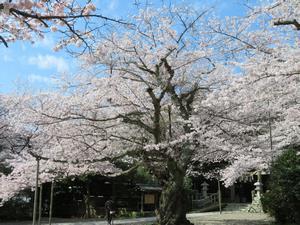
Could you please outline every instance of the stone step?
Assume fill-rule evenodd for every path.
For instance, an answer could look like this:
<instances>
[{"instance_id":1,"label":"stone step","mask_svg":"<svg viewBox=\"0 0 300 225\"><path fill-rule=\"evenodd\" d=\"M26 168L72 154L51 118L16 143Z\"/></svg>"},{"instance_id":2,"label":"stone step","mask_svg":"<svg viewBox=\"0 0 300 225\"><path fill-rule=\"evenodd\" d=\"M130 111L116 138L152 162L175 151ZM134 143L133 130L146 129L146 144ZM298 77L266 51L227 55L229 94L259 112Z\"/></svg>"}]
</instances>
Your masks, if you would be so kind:
<instances>
[{"instance_id":1,"label":"stone step","mask_svg":"<svg viewBox=\"0 0 300 225\"><path fill-rule=\"evenodd\" d=\"M249 203L228 203L226 207L225 207L223 211L247 211L247 209L250 204L251 203L247 204Z\"/></svg>"}]
</instances>

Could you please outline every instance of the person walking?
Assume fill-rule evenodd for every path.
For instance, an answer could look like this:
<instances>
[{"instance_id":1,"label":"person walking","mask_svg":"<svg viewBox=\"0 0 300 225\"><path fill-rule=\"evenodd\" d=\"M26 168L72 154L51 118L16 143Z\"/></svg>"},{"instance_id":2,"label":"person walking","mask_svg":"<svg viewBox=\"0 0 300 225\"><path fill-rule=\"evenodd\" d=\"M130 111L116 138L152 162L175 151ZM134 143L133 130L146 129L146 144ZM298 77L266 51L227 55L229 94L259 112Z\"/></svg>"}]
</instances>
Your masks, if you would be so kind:
<instances>
[{"instance_id":1,"label":"person walking","mask_svg":"<svg viewBox=\"0 0 300 225\"><path fill-rule=\"evenodd\" d=\"M111 200L109 200L105 202L105 206L106 216L108 224L108 225L112 225L113 224L113 220L112 220L114 212L115 213L113 205L113 201Z\"/></svg>"}]
</instances>

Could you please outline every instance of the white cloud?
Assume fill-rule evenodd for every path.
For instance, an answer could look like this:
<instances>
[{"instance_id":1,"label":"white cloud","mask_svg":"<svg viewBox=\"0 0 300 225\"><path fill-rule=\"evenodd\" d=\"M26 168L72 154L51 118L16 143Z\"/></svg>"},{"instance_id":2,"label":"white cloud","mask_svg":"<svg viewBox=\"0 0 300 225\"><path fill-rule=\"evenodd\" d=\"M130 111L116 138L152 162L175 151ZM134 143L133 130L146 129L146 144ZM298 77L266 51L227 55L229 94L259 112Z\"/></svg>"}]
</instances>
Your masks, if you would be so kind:
<instances>
[{"instance_id":1,"label":"white cloud","mask_svg":"<svg viewBox=\"0 0 300 225\"><path fill-rule=\"evenodd\" d=\"M13 57L9 54L3 54L1 58L1 60L3 60L5 62L12 62L13 61Z\"/></svg>"},{"instance_id":2,"label":"white cloud","mask_svg":"<svg viewBox=\"0 0 300 225\"><path fill-rule=\"evenodd\" d=\"M52 55L48 55L48 54L46 55L40 55L31 57L28 59L28 63L32 65L36 65L41 69L49 69L54 68L60 73L68 72L69 71L69 67L67 63L63 57L57 57Z\"/></svg>"},{"instance_id":3,"label":"white cloud","mask_svg":"<svg viewBox=\"0 0 300 225\"><path fill-rule=\"evenodd\" d=\"M53 84L57 83L57 79L50 77L43 76L34 74L30 74L28 77L28 81L32 83L36 83L36 82L40 83Z\"/></svg>"},{"instance_id":4,"label":"white cloud","mask_svg":"<svg viewBox=\"0 0 300 225\"><path fill-rule=\"evenodd\" d=\"M109 10L115 10L118 6L118 0L111 0L108 6Z\"/></svg>"},{"instance_id":5,"label":"white cloud","mask_svg":"<svg viewBox=\"0 0 300 225\"><path fill-rule=\"evenodd\" d=\"M13 54L11 50L12 49L7 48L6 49L2 49L4 50L0 53L2 53L0 56L0 60L4 62L5 63L14 61L13 60Z\"/></svg>"},{"instance_id":6,"label":"white cloud","mask_svg":"<svg viewBox=\"0 0 300 225\"><path fill-rule=\"evenodd\" d=\"M44 38L40 39L37 40L33 45L34 47L39 48L51 49L52 51L53 47L54 49L55 43L53 36L50 35L52 34L47 34Z\"/></svg>"}]
</instances>

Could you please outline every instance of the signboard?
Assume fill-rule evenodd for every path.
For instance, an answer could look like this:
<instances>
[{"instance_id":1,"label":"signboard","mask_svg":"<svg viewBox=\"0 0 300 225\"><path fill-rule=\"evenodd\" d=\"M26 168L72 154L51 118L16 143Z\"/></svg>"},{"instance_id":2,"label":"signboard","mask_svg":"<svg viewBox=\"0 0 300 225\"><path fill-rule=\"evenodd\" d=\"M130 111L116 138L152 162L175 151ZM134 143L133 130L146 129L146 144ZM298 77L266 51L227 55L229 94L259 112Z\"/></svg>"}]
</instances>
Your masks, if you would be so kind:
<instances>
[{"instance_id":1,"label":"signboard","mask_svg":"<svg viewBox=\"0 0 300 225\"><path fill-rule=\"evenodd\" d=\"M144 197L144 201L145 199L144 203L147 204L155 204L155 195L153 194L145 194Z\"/></svg>"}]
</instances>

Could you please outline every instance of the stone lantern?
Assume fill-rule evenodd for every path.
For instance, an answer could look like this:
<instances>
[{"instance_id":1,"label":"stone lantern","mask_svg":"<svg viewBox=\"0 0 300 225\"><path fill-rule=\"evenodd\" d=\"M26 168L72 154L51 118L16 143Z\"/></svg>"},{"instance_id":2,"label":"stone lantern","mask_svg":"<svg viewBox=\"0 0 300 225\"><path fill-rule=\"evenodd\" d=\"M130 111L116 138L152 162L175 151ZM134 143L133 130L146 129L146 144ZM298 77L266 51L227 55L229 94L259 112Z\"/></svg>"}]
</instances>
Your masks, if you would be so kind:
<instances>
[{"instance_id":1,"label":"stone lantern","mask_svg":"<svg viewBox=\"0 0 300 225\"><path fill-rule=\"evenodd\" d=\"M208 196L208 186L209 186L205 181L201 184L202 188L202 194L204 198Z\"/></svg>"},{"instance_id":2,"label":"stone lantern","mask_svg":"<svg viewBox=\"0 0 300 225\"><path fill-rule=\"evenodd\" d=\"M262 189L263 184L260 182L258 181L254 183L256 194L258 197L261 197Z\"/></svg>"},{"instance_id":3,"label":"stone lantern","mask_svg":"<svg viewBox=\"0 0 300 225\"><path fill-rule=\"evenodd\" d=\"M261 181L261 171L258 171L257 174L257 182L254 183L256 194L256 196L260 198L262 193L262 189L263 191L262 187L263 185Z\"/></svg>"},{"instance_id":4,"label":"stone lantern","mask_svg":"<svg viewBox=\"0 0 300 225\"><path fill-rule=\"evenodd\" d=\"M248 206L247 211L250 212L258 213L262 213L263 211L261 200L262 192L263 189L262 188L263 185L261 181L262 181L261 176L261 171L257 171L257 182L254 183L255 189L254 189L256 193L252 200L252 201L251 205Z\"/></svg>"}]
</instances>

